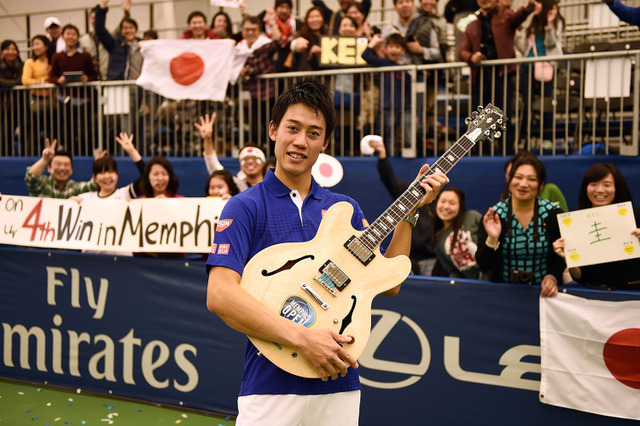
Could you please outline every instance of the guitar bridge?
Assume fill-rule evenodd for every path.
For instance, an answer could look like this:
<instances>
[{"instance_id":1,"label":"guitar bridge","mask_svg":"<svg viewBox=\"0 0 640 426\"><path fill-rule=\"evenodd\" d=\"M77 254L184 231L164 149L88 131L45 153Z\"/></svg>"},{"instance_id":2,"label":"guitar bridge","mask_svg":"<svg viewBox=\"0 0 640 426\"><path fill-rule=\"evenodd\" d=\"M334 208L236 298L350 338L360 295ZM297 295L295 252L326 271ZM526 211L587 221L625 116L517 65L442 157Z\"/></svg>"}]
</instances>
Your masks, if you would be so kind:
<instances>
[{"instance_id":1,"label":"guitar bridge","mask_svg":"<svg viewBox=\"0 0 640 426\"><path fill-rule=\"evenodd\" d=\"M322 286L334 296L337 296L336 289L342 291L351 281L349 277L338 267L330 260L328 260L319 268L320 276L314 275L313 279L322 285Z\"/></svg>"},{"instance_id":2,"label":"guitar bridge","mask_svg":"<svg viewBox=\"0 0 640 426\"><path fill-rule=\"evenodd\" d=\"M367 266L376 255L369 249L355 236L351 236L344 245L345 248L360 261L363 265Z\"/></svg>"}]
</instances>

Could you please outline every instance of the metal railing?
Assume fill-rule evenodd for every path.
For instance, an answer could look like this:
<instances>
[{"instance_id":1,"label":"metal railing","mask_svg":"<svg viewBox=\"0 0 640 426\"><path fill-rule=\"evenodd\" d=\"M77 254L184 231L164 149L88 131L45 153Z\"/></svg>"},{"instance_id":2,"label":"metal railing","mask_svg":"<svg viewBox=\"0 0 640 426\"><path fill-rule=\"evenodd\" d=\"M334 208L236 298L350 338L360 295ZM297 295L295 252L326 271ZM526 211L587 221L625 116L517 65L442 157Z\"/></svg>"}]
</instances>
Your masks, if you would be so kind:
<instances>
[{"instance_id":1,"label":"metal railing","mask_svg":"<svg viewBox=\"0 0 640 426\"><path fill-rule=\"evenodd\" d=\"M235 156L244 144L250 141L264 147L268 155L273 153L267 130L274 98L296 80L311 76L323 80L334 89L337 124L329 149L330 155L355 156L360 154L360 140L367 134L383 134L389 155L409 157L439 155L467 131L463 120L479 106L490 102L506 111L510 124L503 140L475 148L473 155L509 155L519 149L528 149L543 155L561 155L575 153L593 153L638 155L638 122L640 110L640 50L598 52L549 57L486 61L476 70L481 84L472 84L467 64L459 63L318 71L262 75L256 79L258 98L253 100L241 83L230 87L223 102L195 101L173 101L139 88L134 81L93 82L86 84L23 86L0 92L0 155L11 156L39 155L47 138L55 138L74 155L91 155L96 148L106 149L113 154L121 153L114 137L121 131L134 133L141 155L200 156L202 149L199 134L194 124L202 114L216 114L214 137L216 149L221 155ZM534 65L537 61L554 63L552 79L544 84L534 80ZM269 85L275 88L275 97L265 97ZM504 73L511 66L520 66L519 73Z\"/></svg>"}]
</instances>

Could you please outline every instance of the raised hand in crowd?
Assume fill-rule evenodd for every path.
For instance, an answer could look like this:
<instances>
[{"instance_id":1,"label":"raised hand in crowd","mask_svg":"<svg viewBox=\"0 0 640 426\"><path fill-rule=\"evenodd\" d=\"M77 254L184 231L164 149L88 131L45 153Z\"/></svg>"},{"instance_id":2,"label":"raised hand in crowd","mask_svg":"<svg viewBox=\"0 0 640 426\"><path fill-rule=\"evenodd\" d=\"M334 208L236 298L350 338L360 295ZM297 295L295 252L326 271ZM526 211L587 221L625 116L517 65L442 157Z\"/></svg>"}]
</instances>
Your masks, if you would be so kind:
<instances>
[{"instance_id":1,"label":"raised hand in crowd","mask_svg":"<svg viewBox=\"0 0 640 426\"><path fill-rule=\"evenodd\" d=\"M199 131L204 143L204 155L211 155L215 153L213 142L213 126L215 122L216 114L207 114L200 117L199 122L195 122L194 125Z\"/></svg>"},{"instance_id":2,"label":"raised hand in crowd","mask_svg":"<svg viewBox=\"0 0 640 426\"><path fill-rule=\"evenodd\" d=\"M94 160L96 160L105 157L108 155L108 151L106 149L101 151L100 148L96 148L93 150L93 154Z\"/></svg>"},{"instance_id":3,"label":"raised hand in crowd","mask_svg":"<svg viewBox=\"0 0 640 426\"><path fill-rule=\"evenodd\" d=\"M122 148L131 158L135 162L139 162L142 158L140 154L133 143L134 134L130 134L130 135L125 132L120 132L120 134L114 138Z\"/></svg>"},{"instance_id":4,"label":"raised hand in crowd","mask_svg":"<svg viewBox=\"0 0 640 426\"><path fill-rule=\"evenodd\" d=\"M30 172L35 176L41 176L46 168L49 164L53 158L56 152L58 143L57 139L54 139L52 144L49 138L45 138L45 148L43 149L41 158L36 161L31 167Z\"/></svg>"},{"instance_id":5,"label":"raised hand in crowd","mask_svg":"<svg viewBox=\"0 0 640 426\"><path fill-rule=\"evenodd\" d=\"M487 246L492 247L499 245L499 239L501 232L501 223L500 218L493 208L489 208L483 217L483 224L487 232L488 237L487 240Z\"/></svg>"}]
</instances>

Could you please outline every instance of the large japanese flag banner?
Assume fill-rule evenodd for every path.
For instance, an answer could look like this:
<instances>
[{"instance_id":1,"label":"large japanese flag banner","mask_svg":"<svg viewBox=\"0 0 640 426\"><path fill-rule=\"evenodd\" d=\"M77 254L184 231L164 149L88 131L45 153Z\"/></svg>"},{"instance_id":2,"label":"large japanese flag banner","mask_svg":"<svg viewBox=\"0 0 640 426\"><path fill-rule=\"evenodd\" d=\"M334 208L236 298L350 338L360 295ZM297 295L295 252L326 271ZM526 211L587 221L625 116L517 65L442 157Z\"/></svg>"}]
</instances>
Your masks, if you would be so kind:
<instances>
[{"instance_id":1,"label":"large japanese flag banner","mask_svg":"<svg viewBox=\"0 0 640 426\"><path fill-rule=\"evenodd\" d=\"M179 39L175 40L154 40L141 42L141 52L144 58L141 74L136 83L145 89L171 99L179 100L186 99L220 101L224 100L230 77L231 64L234 58L234 40L192 40Z\"/></svg>"},{"instance_id":2,"label":"large japanese flag banner","mask_svg":"<svg viewBox=\"0 0 640 426\"><path fill-rule=\"evenodd\" d=\"M554 298L540 298L541 369L542 373L539 398L541 402L554 405L609 416L633 419L640 419L640 301L623 301L615 302L586 299L561 293Z\"/></svg>"}]
</instances>

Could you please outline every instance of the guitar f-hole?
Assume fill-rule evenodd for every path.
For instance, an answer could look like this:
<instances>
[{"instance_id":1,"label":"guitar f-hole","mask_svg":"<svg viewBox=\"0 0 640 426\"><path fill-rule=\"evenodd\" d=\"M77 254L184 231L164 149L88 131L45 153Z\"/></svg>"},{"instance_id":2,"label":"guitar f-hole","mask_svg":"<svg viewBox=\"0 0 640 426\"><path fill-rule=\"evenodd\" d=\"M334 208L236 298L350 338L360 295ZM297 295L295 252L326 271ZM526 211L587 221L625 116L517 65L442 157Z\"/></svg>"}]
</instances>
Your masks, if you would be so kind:
<instances>
[{"instance_id":1,"label":"guitar f-hole","mask_svg":"<svg viewBox=\"0 0 640 426\"><path fill-rule=\"evenodd\" d=\"M351 324L354 311L357 303L357 299L355 295L352 295L351 297L353 301L352 306L348 314L343 318L341 327L338 334L342 334L347 327Z\"/></svg>"},{"instance_id":2,"label":"guitar f-hole","mask_svg":"<svg viewBox=\"0 0 640 426\"><path fill-rule=\"evenodd\" d=\"M261 274L266 277L274 275L283 271L288 270L292 268L298 263L306 259L314 259L314 255L306 255L297 259L289 260L283 265L279 268L270 272L265 269L261 270Z\"/></svg>"}]
</instances>

